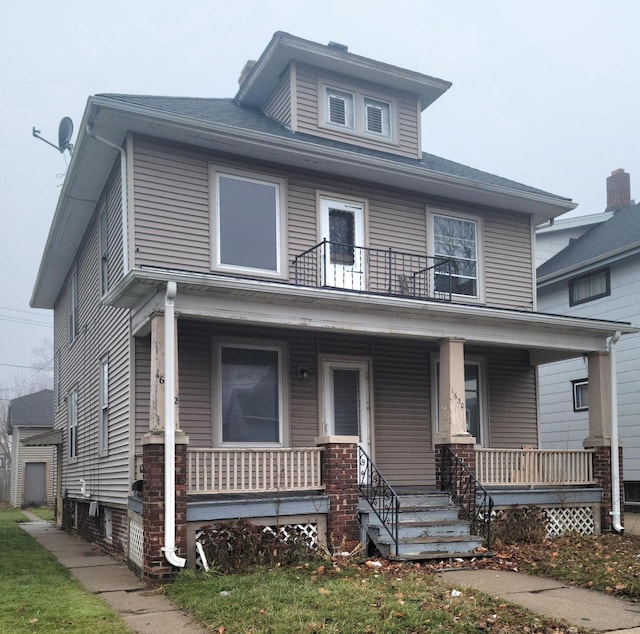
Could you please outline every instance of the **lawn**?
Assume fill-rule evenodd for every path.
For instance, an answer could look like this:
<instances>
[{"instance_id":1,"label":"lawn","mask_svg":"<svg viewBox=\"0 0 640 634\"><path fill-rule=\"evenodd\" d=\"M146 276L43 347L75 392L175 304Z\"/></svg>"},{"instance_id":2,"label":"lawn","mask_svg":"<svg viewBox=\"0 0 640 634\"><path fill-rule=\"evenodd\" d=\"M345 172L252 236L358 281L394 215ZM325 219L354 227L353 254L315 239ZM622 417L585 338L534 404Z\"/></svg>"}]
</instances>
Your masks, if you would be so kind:
<instances>
[{"instance_id":1,"label":"lawn","mask_svg":"<svg viewBox=\"0 0 640 634\"><path fill-rule=\"evenodd\" d=\"M218 634L259 634L339 633L404 634L434 632L461 633L496 632L503 633L554 634L585 631L551 620L546 620L516 606L476 592L465 591L454 597L451 587L439 581L423 567L393 564L374 570L363 564L327 563L255 571L247 574L222 574L185 571L164 591L175 601Z\"/></svg>"},{"instance_id":2,"label":"lawn","mask_svg":"<svg viewBox=\"0 0 640 634\"><path fill-rule=\"evenodd\" d=\"M52 507L48 507L44 506L45 507L41 507L29 508L28 510L42 520L47 521L52 521L54 518L54 511Z\"/></svg>"},{"instance_id":3,"label":"lawn","mask_svg":"<svg viewBox=\"0 0 640 634\"><path fill-rule=\"evenodd\" d=\"M83 589L71 576L69 572L56 561L54 557L18 526L17 522L27 521L26 517L18 510L0 510L0 542L3 552L0 564L0 633L17 634L39 632L50 634L62 633L69 634L84 634L91 632L122 634L130 632L118 615L113 612L98 598Z\"/></svg>"}]
</instances>

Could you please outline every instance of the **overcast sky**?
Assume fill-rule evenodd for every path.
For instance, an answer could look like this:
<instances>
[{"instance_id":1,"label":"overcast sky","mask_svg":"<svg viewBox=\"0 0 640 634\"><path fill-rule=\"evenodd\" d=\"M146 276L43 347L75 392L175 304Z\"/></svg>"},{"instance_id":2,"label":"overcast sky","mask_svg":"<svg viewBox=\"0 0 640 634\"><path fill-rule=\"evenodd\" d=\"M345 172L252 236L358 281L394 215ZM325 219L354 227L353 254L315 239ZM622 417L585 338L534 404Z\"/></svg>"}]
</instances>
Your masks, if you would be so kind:
<instances>
[{"instance_id":1,"label":"overcast sky","mask_svg":"<svg viewBox=\"0 0 640 634\"><path fill-rule=\"evenodd\" d=\"M33 125L55 143L59 119L69 115L79 125L88 95L105 92L208 97L233 97L244 62L257 58L277 30L326 44L330 39L350 46L349 51L454 82L452 88L423 114L423 150L573 199L580 204L575 213L595 213L605 210L605 177L620 166L631 174L631 196L640 198L636 185L640 182L640 85L640 2L633 0L320 0L133 0L98 3L75 0L2 0L0 18L0 97L1 203L0 390L29 379L33 372L21 367L34 363L33 349L52 335L50 311L30 311L28 304L66 167L65 157L31 136Z\"/></svg>"}]
</instances>

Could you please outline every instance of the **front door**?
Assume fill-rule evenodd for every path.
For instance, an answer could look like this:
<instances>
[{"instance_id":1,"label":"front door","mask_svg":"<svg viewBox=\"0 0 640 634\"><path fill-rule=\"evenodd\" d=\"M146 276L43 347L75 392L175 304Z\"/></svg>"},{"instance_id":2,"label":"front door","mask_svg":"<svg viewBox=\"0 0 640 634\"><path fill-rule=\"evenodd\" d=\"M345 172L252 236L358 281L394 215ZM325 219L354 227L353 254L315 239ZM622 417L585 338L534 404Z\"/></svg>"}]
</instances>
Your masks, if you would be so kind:
<instances>
[{"instance_id":1,"label":"front door","mask_svg":"<svg viewBox=\"0 0 640 634\"><path fill-rule=\"evenodd\" d=\"M365 271L364 226L364 213L362 204L355 202L321 198L321 239L326 240L330 243L323 255L322 268L322 279L323 285L354 290L366 290Z\"/></svg>"},{"instance_id":2,"label":"front door","mask_svg":"<svg viewBox=\"0 0 640 634\"><path fill-rule=\"evenodd\" d=\"M359 440L359 446L371 457L370 440L369 393L369 364L365 361L340 361L326 360L323 365L324 403L324 430L326 435L351 436L357 436Z\"/></svg>"}]
</instances>

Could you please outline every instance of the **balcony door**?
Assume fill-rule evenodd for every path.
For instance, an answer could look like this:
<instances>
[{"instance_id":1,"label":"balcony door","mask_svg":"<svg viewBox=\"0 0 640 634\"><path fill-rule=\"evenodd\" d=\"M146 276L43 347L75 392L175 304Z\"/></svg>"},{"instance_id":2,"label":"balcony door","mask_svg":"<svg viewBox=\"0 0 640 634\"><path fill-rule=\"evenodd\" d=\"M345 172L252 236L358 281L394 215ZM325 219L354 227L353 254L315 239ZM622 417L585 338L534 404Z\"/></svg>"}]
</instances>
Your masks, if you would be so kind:
<instances>
[{"instance_id":1,"label":"balcony door","mask_svg":"<svg viewBox=\"0 0 640 634\"><path fill-rule=\"evenodd\" d=\"M370 456L369 378L369 365L367 361L351 361L325 360L323 364L323 390L324 434L332 436L358 436L360 447Z\"/></svg>"},{"instance_id":2,"label":"balcony door","mask_svg":"<svg viewBox=\"0 0 640 634\"><path fill-rule=\"evenodd\" d=\"M364 228L364 211L362 203L325 198L321 198L321 217L320 221L321 239L330 242L322 256L321 265L323 286L342 288L353 290L366 290L365 271Z\"/></svg>"}]
</instances>

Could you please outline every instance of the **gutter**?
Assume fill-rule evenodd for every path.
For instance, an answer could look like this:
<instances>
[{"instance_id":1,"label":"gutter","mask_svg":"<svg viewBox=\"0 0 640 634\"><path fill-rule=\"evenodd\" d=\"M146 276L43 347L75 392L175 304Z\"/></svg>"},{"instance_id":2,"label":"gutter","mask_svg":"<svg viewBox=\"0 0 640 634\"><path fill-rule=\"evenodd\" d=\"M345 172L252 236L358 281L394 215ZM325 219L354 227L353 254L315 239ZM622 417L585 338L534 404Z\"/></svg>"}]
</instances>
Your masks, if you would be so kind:
<instances>
[{"instance_id":1,"label":"gutter","mask_svg":"<svg viewBox=\"0 0 640 634\"><path fill-rule=\"evenodd\" d=\"M126 149L94 133L92 124L86 124L86 131L88 136L118 151L121 156L120 166L121 176L121 214L122 236L122 248L123 270L124 272L128 271L128 200L127 177L127 156Z\"/></svg>"},{"instance_id":2,"label":"gutter","mask_svg":"<svg viewBox=\"0 0 640 634\"><path fill-rule=\"evenodd\" d=\"M612 524L615 531L619 533L623 533L625 528L621 525L620 494L620 476L619 453L618 446L619 442L618 426L617 377L615 347L621 336L621 332L617 331L609 340L610 385L611 449L612 510L610 513L612 516Z\"/></svg>"},{"instance_id":3,"label":"gutter","mask_svg":"<svg viewBox=\"0 0 640 634\"><path fill-rule=\"evenodd\" d=\"M165 419L165 456L164 498L165 504L165 546L161 548L168 563L176 567L183 568L187 560L176 555L175 538L175 378L175 337L174 304L177 291L177 286L175 282L169 281L166 286L164 313L164 358L165 392L164 397Z\"/></svg>"}]
</instances>

